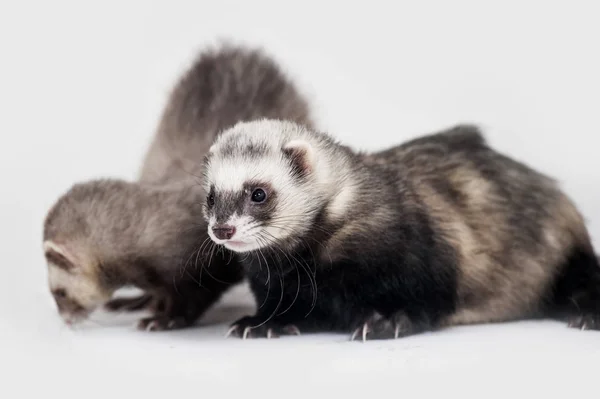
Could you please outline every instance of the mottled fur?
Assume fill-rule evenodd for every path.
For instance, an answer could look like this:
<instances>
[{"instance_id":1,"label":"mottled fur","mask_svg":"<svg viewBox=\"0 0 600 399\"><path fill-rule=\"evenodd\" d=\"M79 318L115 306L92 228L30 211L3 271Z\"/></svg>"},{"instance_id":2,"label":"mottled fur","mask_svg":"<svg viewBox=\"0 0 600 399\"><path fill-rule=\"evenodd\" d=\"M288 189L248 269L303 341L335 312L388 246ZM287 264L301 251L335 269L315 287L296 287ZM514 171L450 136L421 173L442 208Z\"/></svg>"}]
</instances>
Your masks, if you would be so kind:
<instances>
[{"instance_id":1,"label":"mottled fur","mask_svg":"<svg viewBox=\"0 0 600 399\"><path fill-rule=\"evenodd\" d=\"M203 51L192 67L184 74L173 90L160 121L157 133L151 144L140 172L140 180L154 183L188 181L191 173L200 175L202 163L197 161L198 154L205 155L218 133L239 121L249 121L264 118L286 119L307 126L313 126L308 103L298 89L275 62L261 51L227 45L215 49Z\"/></svg>"},{"instance_id":2,"label":"mottled fur","mask_svg":"<svg viewBox=\"0 0 600 399\"><path fill-rule=\"evenodd\" d=\"M238 124L218 138L208 155L205 184L215 203L206 203L204 214L210 225L233 224L237 233L228 240L212 239L235 251L247 253L243 266L260 307L256 315L236 321L231 330L245 337L289 332L292 325L308 331L353 331L364 339L397 337L457 324L495 322L535 317L558 317L568 319L571 325L584 328L600 328L600 271L583 219L571 200L562 192L555 181L491 149L475 126L460 126L413 140L377 153L357 153L324 135L287 122L264 121ZM268 200L255 204L247 197L256 187L267 188Z\"/></svg>"},{"instance_id":3,"label":"mottled fur","mask_svg":"<svg viewBox=\"0 0 600 399\"><path fill-rule=\"evenodd\" d=\"M44 248L49 267L49 284L62 316L70 323L83 319L94 309L104 304L111 310L151 308L155 315L140 322L140 328L161 329L184 327L191 324L231 286L242 280L241 268L231 252L214 250L201 219L201 204L206 196L197 177L201 174L201 163L189 161L188 153L205 154L218 132L240 121L266 117L287 118L311 127L308 105L294 86L273 61L259 50L224 45L216 49L204 51L176 85L171 95L141 169L139 181L99 180L76 184L56 202L46 217L44 232ZM131 299L115 299L107 303L115 291L123 286L135 286L145 291L144 295Z\"/></svg>"}]
</instances>

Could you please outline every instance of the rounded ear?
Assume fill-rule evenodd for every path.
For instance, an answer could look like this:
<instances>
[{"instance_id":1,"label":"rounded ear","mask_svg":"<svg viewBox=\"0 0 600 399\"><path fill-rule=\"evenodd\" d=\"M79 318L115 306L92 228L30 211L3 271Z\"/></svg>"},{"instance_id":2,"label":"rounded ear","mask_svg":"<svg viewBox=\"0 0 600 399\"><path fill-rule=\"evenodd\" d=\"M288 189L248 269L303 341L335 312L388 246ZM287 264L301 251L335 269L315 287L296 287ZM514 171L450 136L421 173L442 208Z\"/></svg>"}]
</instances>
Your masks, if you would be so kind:
<instances>
[{"instance_id":1,"label":"rounded ear","mask_svg":"<svg viewBox=\"0 0 600 399\"><path fill-rule=\"evenodd\" d=\"M58 267L67 271L71 271L75 268L77 264L75 258L70 254L66 248L51 241L45 241L43 245L45 256L48 262Z\"/></svg>"},{"instance_id":2,"label":"rounded ear","mask_svg":"<svg viewBox=\"0 0 600 399\"><path fill-rule=\"evenodd\" d=\"M312 146L307 141L301 140L293 140L284 145L282 149L283 153L290 161L292 165L294 174L299 177L304 177L311 173L314 169L314 154Z\"/></svg>"}]
</instances>

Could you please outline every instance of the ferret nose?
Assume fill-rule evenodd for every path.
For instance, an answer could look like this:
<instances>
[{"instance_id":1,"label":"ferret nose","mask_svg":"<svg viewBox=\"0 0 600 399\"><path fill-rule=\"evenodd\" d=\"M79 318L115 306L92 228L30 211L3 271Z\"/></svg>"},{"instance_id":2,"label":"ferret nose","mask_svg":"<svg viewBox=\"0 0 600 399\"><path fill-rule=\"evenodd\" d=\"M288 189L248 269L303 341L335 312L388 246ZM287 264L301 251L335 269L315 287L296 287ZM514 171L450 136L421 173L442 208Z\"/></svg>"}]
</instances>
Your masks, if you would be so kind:
<instances>
[{"instance_id":1,"label":"ferret nose","mask_svg":"<svg viewBox=\"0 0 600 399\"><path fill-rule=\"evenodd\" d=\"M235 227L234 226L226 225L217 225L212 228L213 233L216 237L222 240L228 240L232 238L236 231Z\"/></svg>"}]
</instances>

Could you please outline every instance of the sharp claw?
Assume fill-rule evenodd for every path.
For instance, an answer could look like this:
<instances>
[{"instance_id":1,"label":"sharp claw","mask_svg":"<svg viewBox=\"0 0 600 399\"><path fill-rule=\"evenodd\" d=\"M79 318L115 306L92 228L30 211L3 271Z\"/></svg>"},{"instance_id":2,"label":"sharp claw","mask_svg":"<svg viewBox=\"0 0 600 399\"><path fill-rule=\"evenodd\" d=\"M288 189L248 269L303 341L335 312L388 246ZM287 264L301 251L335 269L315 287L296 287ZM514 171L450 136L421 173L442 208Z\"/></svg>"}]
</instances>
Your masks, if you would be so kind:
<instances>
[{"instance_id":1,"label":"sharp claw","mask_svg":"<svg viewBox=\"0 0 600 399\"><path fill-rule=\"evenodd\" d=\"M171 329L175 326L176 322L175 320L171 320L170 322L169 320L168 327L170 329Z\"/></svg>"},{"instance_id":2,"label":"sharp claw","mask_svg":"<svg viewBox=\"0 0 600 399\"><path fill-rule=\"evenodd\" d=\"M153 331L155 330L157 326L157 322L156 321L152 321L149 323L148 324L146 328L146 331Z\"/></svg>"},{"instance_id":3,"label":"sharp claw","mask_svg":"<svg viewBox=\"0 0 600 399\"><path fill-rule=\"evenodd\" d=\"M232 325L228 330L225 335L225 338L227 338L231 336L234 332L238 330L238 325Z\"/></svg>"},{"instance_id":4,"label":"sharp claw","mask_svg":"<svg viewBox=\"0 0 600 399\"><path fill-rule=\"evenodd\" d=\"M273 336L273 331L270 327L267 331L267 339L271 339Z\"/></svg>"},{"instance_id":5,"label":"sharp claw","mask_svg":"<svg viewBox=\"0 0 600 399\"><path fill-rule=\"evenodd\" d=\"M400 329L399 325L397 325L395 326L394 339L398 339L399 335Z\"/></svg>"},{"instance_id":6,"label":"sharp claw","mask_svg":"<svg viewBox=\"0 0 600 399\"><path fill-rule=\"evenodd\" d=\"M358 334L360 330L360 328L356 328L351 336L350 340L353 341L354 341Z\"/></svg>"},{"instance_id":7,"label":"sharp claw","mask_svg":"<svg viewBox=\"0 0 600 399\"><path fill-rule=\"evenodd\" d=\"M368 329L368 325L366 322L363 326L362 331L362 341L365 342L366 342L367 338L366 340Z\"/></svg>"},{"instance_id":8,"label":"sharp claw","mask_svg":"<svg viewBox=\"0 0 600 399\"><path fill-rule=\"evenodd\" d=\"M581 330L586 330L587 328L587 323L584 322L581 327Z\"/></svg>"},{"instance_id":9,"label":"sharp claw","mask_svg":"<svg viewBox=\"0 0 600 399\"><path fill-rule=\"evenodd\" d=\"M251 330L251 327L246 327L244 330L242 338L243 339L245 340L249 335Z\"/></svg>"}]
</instances>

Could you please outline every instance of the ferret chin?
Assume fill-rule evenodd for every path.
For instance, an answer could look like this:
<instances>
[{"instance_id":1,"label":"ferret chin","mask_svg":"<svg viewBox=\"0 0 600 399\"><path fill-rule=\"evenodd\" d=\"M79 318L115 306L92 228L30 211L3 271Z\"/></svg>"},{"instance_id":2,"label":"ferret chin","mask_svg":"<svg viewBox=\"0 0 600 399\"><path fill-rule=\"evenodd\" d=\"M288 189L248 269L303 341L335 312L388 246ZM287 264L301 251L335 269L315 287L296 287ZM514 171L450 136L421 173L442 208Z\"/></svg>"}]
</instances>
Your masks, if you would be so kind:
<instances>
[{"instance_id":1,"label":"ferret chin","mask_svg":"<svg viewBox=\"0 0 600 399\"><path fill-rule=\"evenodd\" d=\"M307 331L341 331L363 340L397 338L458 324L485 323L544 317L565 320L571 327L600 330L600 269L584 221L576 207L552 179L491 149L476 126L462 125L422 137L384 151L363 154L341 144L329 136L290 121L264 120L237 124L218 137L206 157L204 215L212 241L244 255L240 259L258 305L257 314L235 321L228 333L242 337L270 337Z\"/></svg>"},{"instance_id":2,"label":"ferret chin","mask_svg":"<svg viewBox=\"0 0 600 399\"><path fill-rule=\"evenodd\" d=\"M212 228L208 230L208 234L211 239L215 244L223 246L229 250L239 253L247 252L259 249L260 245L254 241L232 240L224 240L217 238Z\"/></svg>"},{"instance_id":3,"label":"ferret chin","mask_svg":"<svg viewBox=\"0 0 600 399\"><path fill-rule=\"evenodd\" d=\"M44 223L43 249L47 261L49 286L61 316L70 325L86 319L92 311L100 307L115 311L126 310L150 310L152 315L139 321L139 329L155 330L181 328L193 324L229 288L243 279L242 267L230 251L215 248L206 231L206 224L197 222L202 218L200 204L206 196L197 177L201 175L202 164L191 160L191 154L206 153L218 133L240 121L266 117L290 119L311 127L309 107L292 82L285 76L276 63L260 50L225 44L215 49L204 50L174 87L144 161L138 182L129 182L113 179L105 179L76 184L57 200L49 211ZM134 298L112 298L115 291L128 285L143 289L144 294Z\"/></svg>"}]
</instances>

